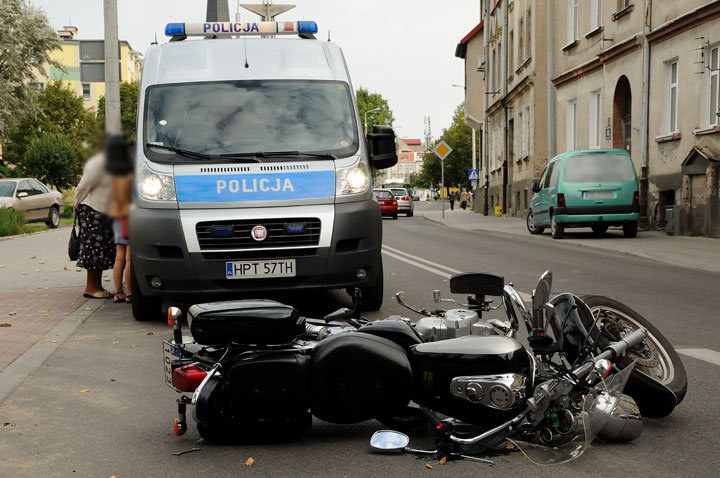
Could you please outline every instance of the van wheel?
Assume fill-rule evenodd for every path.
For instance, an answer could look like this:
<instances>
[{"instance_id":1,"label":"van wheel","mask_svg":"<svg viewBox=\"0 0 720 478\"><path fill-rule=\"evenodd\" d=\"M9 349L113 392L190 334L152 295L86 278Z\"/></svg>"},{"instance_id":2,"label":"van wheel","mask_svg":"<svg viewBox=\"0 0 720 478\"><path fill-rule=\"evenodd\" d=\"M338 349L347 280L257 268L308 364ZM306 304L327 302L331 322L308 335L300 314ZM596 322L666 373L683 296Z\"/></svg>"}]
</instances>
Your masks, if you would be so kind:
<instances>
[{"instance_id":1,"label":"van wheel","mask_svg":"<svg viewBox=\"0 0 720 478\"><path fill-rule=\"evenodd\" d=\"M132 310L135 320L140 321L148 321L160 319L162 303L160 299L147 297L142 296L134 268L131 264L131 281L132 303Z\"/></svg>"},{"instance_id":2,"label":"van wheel","mask_svg":"<svg viewBox=\"0 0 720 478\"><path fill-rule=\"evenodd\" d=\"M608 229L607 225L600 224L596 224L591 226L592 231L597 235L601 235L605 233Z\"/></svg>"},{"instance_id":3,"label":"van wheel","mask_svg":"<svg viewBox=\"0 0 720 478\"><path fill-rule=\"evenodd\" d=\"M629 238L633 238L637 236L638 228L638 221L633 221L635 222L631 222L623 224L623 231L624 237Z\"/></svg>"},{"instance_id":4,"label":"van wheel","mask_svg":"<svg viewBox=\"0 0 720 478\"><path fill-rule=\"evenodd\" d=\"M361 308L365 311L377 311L381 308L383 301L384 286L383 275L383 268L381 263L376 281L373 286L361 287L362 299Z\"/></svg>"},{"instance_id":5,"label":"van wheel","mask_svg":"<svg viewBox=\"0 0 720 478\"><path fill-rule=\"evenodd\" d=\"M564 227L562 224L558 223L555 216L554 215L551 219L551 230L552 238L555 239L560 239L563 237L564 233Z\"/></svg>"},{"instance_id":6,"label":"van wheel","mask_svg":"<svg viewBox=\"0 0 720 478\"><path fill-rule=\"evenodd\" d=\"M531 209L528 213L526 220L526 224L528 231L532 234L542 234L545 228L536 226L533 213Z\"/></svg>"},{"instance_id":7,"label":"van wheel","mask_svg":"<svg viewBox=\"0 0 720 478\"><path fill-rule=\"evenodd\" d=\"M49 211L48 216L48 220L47 218L46 225L50 228L55 228L59 227L60 219L58 207L52 206Z\"/></svg>"}]
</instances>

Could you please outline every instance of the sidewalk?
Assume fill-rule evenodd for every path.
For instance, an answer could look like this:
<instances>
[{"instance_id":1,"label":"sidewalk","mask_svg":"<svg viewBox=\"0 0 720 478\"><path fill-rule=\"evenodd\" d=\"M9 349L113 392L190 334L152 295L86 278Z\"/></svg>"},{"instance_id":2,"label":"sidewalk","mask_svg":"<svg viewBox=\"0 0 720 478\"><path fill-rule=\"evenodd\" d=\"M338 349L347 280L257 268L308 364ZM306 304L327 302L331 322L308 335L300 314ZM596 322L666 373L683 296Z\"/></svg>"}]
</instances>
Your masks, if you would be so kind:
<instances>
[{"instance_id":1,"label":"sidewalk","mask_svg":"<svg viewBox=\"0 0 720 478\"><path fill-rule=\"evenodd\" d=\"M591 248L629 255L678 266L720 273L720 240L700 237L670 236L658 231L639 231L635 239L624 239L621 228L611 228L602 236L597 236L588 228L568 229L563 240L553 240L547 230L543 235L533 236L527 231L524 219L513 217L504 217L488 216L458 209L451 211L446 209L444 219L440 210L428 210L420 212L427 220L459 229L474 231L482 231L506 235L510 234L538 241L552 241L559 244Z\"/></svg>"}]
</instances>

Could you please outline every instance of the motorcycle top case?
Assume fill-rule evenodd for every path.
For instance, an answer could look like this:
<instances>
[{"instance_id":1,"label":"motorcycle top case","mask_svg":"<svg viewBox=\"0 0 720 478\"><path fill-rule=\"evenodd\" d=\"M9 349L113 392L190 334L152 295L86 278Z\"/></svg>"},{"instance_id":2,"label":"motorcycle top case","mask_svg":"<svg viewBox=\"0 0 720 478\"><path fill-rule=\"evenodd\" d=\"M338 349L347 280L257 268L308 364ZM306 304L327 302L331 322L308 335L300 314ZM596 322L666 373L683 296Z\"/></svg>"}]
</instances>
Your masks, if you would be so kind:
<instances>
[{"instance_id":1,"label":"motorcycle top case","mask_svg":"<svg viewBox=\"0 0 720 478\"><path fill-rule=\"evenodd\" d=\"M294 307L270 300L235 300L197 304L192 306L188 312L188 321L192 335L197 343L205 345L224 345L229 343L244 344L284 344L292 342L304 331L305 321Z\"/></svg>"}]
</instances>

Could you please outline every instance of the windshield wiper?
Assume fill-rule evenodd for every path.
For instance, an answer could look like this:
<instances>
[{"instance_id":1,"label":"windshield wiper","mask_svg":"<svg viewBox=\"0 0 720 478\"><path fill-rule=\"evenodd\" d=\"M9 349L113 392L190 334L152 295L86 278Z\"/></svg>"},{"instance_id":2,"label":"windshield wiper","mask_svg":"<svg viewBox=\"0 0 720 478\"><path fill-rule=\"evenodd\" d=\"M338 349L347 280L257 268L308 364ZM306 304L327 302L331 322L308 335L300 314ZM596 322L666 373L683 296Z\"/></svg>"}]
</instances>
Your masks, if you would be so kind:
<instances>
[{"instance_id":1,"label":"windshield wiper","mask_svg":"<svg viewBox=\"0 0 720 478\"><path fill-rule=\"evenodd\" d=\"M162 149L170 151L182 156L198 159L209 160L214 159L213 156L206 154L198 152L183 149L170 146L148 143L147 142L146 147L150 147Z\"/></svg>"},{"instance_id":2,"label":"windshield wiper","mask_svg":"<svg viewBox=\"0 0 720 478\"><path fill-rule=\"evenodd\" d=\"M290 151L269 151L249 153L230 153L218 155L221 157L227 158L229 157L234 158L238 157L271 158L302 157L306 157L324 159L337 159L334 155L327 153L318 153L300 152L296 150Z\"/></svg>"}]
</instances>

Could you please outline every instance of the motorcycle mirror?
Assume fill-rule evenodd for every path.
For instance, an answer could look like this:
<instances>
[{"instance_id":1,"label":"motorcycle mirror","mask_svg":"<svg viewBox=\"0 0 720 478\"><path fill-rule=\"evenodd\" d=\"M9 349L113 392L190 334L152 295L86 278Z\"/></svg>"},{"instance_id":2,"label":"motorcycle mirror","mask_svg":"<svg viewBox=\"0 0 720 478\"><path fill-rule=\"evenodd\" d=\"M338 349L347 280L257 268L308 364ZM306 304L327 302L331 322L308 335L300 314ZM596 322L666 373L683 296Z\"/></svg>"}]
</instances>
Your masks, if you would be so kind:
<instances>
[{"instance_id":1,"label":"motorcycle mirror","mask_svg":"<svg viewBox=\"0 0 720 478\"><path fill-rule=\"evenodd\" d=\"M532 302L532 306L533 310L537 310L542 309L549 299L551 290L552 280L552 275L551 271L547 270L541 276L533 293Z\"/></svg>"},{"instance_id":2,"label":"motorcycle mirror","mask_svg":"<svg viewBox=\"0 0 720 478\"><path fill-rule=\"evenodd\" d=\"M389 452L390 451L403 451L409 443L409 437L402 433L389 430L381 430L375 432L372 436L370 442L371 447L377 450Z\"/></svg>"},{"instance_id":3,"label":"motorcycle mirror","mask_svg":"<svg viewBox=\"0 0 720 478\"><path fill-rule=\"evenodd\" d=\"M439 303L441 298L441 294L440 290L433 290L433 298L435 303Z\"/></svg>"}]
</instances>

